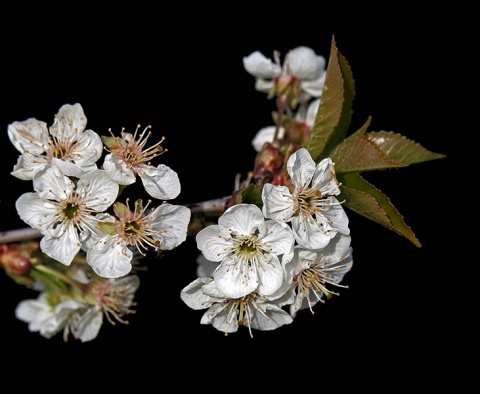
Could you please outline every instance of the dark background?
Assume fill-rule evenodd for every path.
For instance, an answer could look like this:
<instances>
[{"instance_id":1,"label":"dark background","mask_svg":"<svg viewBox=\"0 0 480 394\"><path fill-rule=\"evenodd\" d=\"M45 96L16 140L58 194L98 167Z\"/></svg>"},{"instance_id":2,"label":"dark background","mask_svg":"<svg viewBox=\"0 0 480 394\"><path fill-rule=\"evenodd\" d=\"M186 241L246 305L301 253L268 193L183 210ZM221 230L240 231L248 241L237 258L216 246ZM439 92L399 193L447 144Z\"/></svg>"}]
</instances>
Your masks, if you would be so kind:
<instances>
[{"instance_id":1,"label":"dark background","mask_svg":"<svg viewBox=\"0 0 480 394\"><path fill-rule=\"evenodd\" d=\"M477 137L478 89L478 29L473 6L426 1L422 8L402 6L376 7L341 1L334 5L319 1L313 9L305 5L262 12L253 6L232 6L231 10L202 7L172 11L169 7L117 9L102 15L98 10L7 10L3 11L0 129L1 153L0 231L24 227L15 210L15 200L32 186L9 175L19 155L7 138L7 124L33 117L52 125L54 115L63 104L81 102L88 120L87 127L105 135L108 128L133 132L137 124L150 125L158 137L165 135L168 152L158 160L178 171L183 190L174 203L185 204L230 195L237 171L245 176L253 167L255 153L250 143L257 130L270 124L274 103L254 88L254 78L243 69L242 58L257 49L270 58L275 49L284 54L295 46L307 45L328 59L332 38L351 66L356 85L352 132L372 116L371 130L391 130L406 136L432 151L446 154L448 158L397 169L363 175L389 197L423 245L419 248L398 235L348 210L355 264L342 282L350 287L316 309L315 315L300 313L292 324L270 332L257 332L251 340L245 327L227 337L212 327L199 325L203 311L190 310L179 298L180 290L195 278L197 249L193 238L161 258L149 258L137 295L137 313L129 318L130 324L112 326L105 320L97 339L91 342L62 341L61 334L46 340L13 316L18 301L38 295L0 273L1 336L3 340L4 382L27 384L13 374L39 372L46 381L69 377L76 381L99 376L113 386L128 381L143 387L186 389L190 385L222 388L291 383L323 389L330 385L341 390L351 386L358 389L435 388L453 384L457 393L473 387L479 375L478 306L474 270L478 259L473 242L475 194L465 174L471 173L478 162L473 146Z\"/></svg>"}]
</instances>

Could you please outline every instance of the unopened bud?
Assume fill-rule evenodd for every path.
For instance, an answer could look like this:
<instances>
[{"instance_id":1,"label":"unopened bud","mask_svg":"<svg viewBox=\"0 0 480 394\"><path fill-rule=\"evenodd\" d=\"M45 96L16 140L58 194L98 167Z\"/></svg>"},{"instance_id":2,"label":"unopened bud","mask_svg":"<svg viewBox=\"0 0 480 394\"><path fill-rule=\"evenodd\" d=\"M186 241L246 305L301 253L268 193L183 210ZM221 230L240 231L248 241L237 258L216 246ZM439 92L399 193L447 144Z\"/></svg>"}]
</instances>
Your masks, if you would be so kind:
<instances>
[{"instance_id":1,"label":"unopened bud","mask_svg":"<svg viewBox=\"0 0 480 394\"><path fill-rule=\"evenodd\" d=\"M0 267L4 269L9 274L24 276L28 275L31 268L31 263L32 253L38 249L38 242L28 242L23 244L10 244L12 245L4 244L0 245Z\"/></svg>"}]
</instances>

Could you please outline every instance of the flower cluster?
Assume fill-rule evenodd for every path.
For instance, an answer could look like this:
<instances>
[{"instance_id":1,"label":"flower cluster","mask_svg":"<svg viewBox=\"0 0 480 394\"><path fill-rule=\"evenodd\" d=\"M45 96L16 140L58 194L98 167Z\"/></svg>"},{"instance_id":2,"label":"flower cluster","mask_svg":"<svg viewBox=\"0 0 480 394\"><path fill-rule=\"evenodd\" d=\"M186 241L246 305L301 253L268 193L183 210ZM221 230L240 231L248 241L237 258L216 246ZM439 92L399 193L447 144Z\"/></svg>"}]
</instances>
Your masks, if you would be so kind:
<instances>
[{"instance_id":1,"label":"flower cluster","mask_svg":"<svg viewBox=\"0 0 480 394\"><path fill-rule=\"evenodd\" d=\"M110 323L126 321L125 316L134 312L134 295L139 285L139 278L135 271L140 260L150 250L172 250L184 242L188 236L194 236L198 250L197 277L181 290L180 297L189 308L203 311L199 323L209 325L227 335L245 326L252 338L254 330L270 331L293 322L299 311L308 309L313 315L315 307L347 287L343 279L353 266L352 245L347 209L396 232L420 248L420 242L387 196L363 177L363 172L402 167L444 157L395 132L370 131L370 117L358 130L350 131L353 101L356 93L352 70L333 40L329 60L304 45L293 49L282 56L274 50L273 60L256 51L243 58L244 69L255 79L255 89L275 101L276 109L272 114L272 124L258 130L251 143L256 154L252 169L241 183L238 174L232 195L187 206L170 204L181 191L177 173L164 164L153 166L151 161L167 151L162 147L163 137L149 147L150 126L134 131L100 136L86 127L87 122L81 104L62 105L51 127L33 118L8 125L8 136L21 155L12 172L13 176L33 183L33 191L19 196L16 206L20 218L32 228L38 241L0 243L0 267L18 283L40 291L38 299L20 301L15 316L29 324L29 329L49 338L62 330L66 341L70 335L85 342L96 338L105 317ZM120 199L128 185L135 183L138 177L151 200L130 202L128 197Z\"/></svg>"},{"instance_id":2,"label":"flower cluster","mask_svg":"<svg viewBox=\"0 0 480 394\"><path fill-rule=\"evenodd\" d=\"M187 207L168 203L179 195L181 188L177 173L165 164L152 165L152 160L166 151L161 147L164 137L151 146L146 146L151 132L149 126L140 131L139 125L133 134L122 130L120 135L99 136L96 132L86 129L87 120L81 104L63 105L59 110L51 126L34 118L8 125L8 136L20 155L12 173L16 178L32 182L34 191L21 195L15 204L20 218L38 233L40 240L36 252L22 245L4 245L0 258L5 271L16 280L42 291L37 300L24 301L17 307L17 318L29 322L30 331L39 331L42 336L49 337L63 329L65 339L70 334L84 342L95 338L105 315L109 321L122 321L122 316L132 312L133 296L139 285L139 277L133 273L133 265L150 250L172 250L186 240L191 213ZM140 198L131 205L128 197L120 201L126 187L136 182L138 176L141 180L145 190L151 198L145 203ZM155 207L151 207L153 199L159 200Z\"/></svg>"},{"instance_id":3,"label":"flower cluster","mask_svg":"<svg viewBox=\"0 0 480 394\"><path fill-rule=\"evenodd\" d=\"M226 334L237 331L239 326L245 325L253 338L252 329L271 330L292 322L298 310L307 308L313 312L313 306L337 293L330 288L338 285L352 266L352 249L348 218L341 202L336 198L340 193L340 186L335 174L334 162L326 157L316 164L304 146L314 122L312 114L318 109L326 74L325 59L306 47L298 47L289 52L281 66L279 54L275 53L275 64L256 51L243 59L247 71L256 77L256 90L270 93L268 97L277 97L277 105L286 113L295 115L288 117L279 111L277 119L284 118L278 125L260 129L252 142L259 159L252 174L253 186L261 188L261 204L234 202L214 224L203 229L196 235L197 245L202 254L200 258L199 277L182 290L180 298L193 309L207 309L201 320L201 324L210 324Z\"/></svg>"},{"instance_id":4,"label":"flower cluster","mask_svg":"<svg viewBox=\"0 0 480 394\"><path fill-rule=\"evenodd\" d=\"M200 324L210 324L227 335L245 326L253 338L253 330L273 330L292 322L299 310L309 310L313 315L315 305L340 294L337 289L349 287L341 283L353 264L350 230L345 206L397 232L419 246L419 242L390 202L383 194L361 178L359 172L390 167L402 167L413 163L441 158L445 155L433 153L397 134L381 132L366 132L370 122L347 138L346 133L349 125L354 91L353 79L347 62L338 52L334 40L327 70L326 59L307 47L297 47L288 52L281 62L280 52L274 51L274 62L257 51L243 58L244 67L255 79L255 88L275 101L277 111L273 113L273 125L261 128L251 142L257 154L253 171L234 192L218 222L199 231L195 239L201 254L198 259L197 278L181 290L181 298L192 309L204 311Z\"/></svg>"}]
</instances>

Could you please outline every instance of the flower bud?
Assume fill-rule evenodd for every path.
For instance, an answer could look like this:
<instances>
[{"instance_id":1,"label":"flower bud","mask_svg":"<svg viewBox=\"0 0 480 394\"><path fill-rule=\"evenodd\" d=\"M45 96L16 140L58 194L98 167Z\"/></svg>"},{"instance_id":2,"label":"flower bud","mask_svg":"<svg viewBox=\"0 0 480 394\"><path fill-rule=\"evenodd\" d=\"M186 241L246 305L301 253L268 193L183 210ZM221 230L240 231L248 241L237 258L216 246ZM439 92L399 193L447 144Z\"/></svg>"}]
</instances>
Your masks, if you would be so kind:
<instances>
[{"instance_id":1,"label":"flower bud","mask_svg":"<svg viewBox=\"0 0 480 394\"><path fill-rule=\"evenodd\" d=\"M254 166L253 177L257 185L266 182L273 182L274 177L275 178L279 179L280 173L283 173L283 166L284 156L280 150L270 143L265 143L261 150L257 155Z\"/></svg>"},{"instance_id":2,"label":"flower bud","mask_svg":"<svg viewBox=\"0 0 480 394\"><path fill-rule=\"evenodd\" d=\"M29 242L22 244L4 244L0 245L0 267L4 269L9 274L21 276L27 276L30 270L32 263L31 264L32 253L39 248L38 242Z\"/></svg>"},{"instance_id":3,"label":"flower bud","mask_svg":"<svg viewBox=\"0 0 480 394\"><path fill-rule=\"evenodd\" d=\"M293 75L285 74L281 74L275 78L273 87L269 93L268 99L275 97L285 104L287 104L292 108L296 108L301 92L299 79Z\"/></svg>"}]
</instances>

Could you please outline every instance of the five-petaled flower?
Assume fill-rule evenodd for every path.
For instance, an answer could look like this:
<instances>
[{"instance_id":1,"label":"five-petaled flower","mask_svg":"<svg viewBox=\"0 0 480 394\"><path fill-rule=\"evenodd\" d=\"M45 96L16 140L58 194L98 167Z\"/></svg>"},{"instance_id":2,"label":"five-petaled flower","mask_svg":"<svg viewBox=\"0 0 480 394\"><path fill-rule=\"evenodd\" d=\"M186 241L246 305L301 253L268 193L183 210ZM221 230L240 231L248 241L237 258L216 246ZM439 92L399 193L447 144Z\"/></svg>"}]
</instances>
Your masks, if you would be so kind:
<instances>
[{"instance_id":1,"label":"five-petaled flower","mask_svg":"<svg viewBox=\"0 0 480 394\"><path fill-rule=\"evenodd\" d=\"M247 72L256 78L255 85L256 90L269 94L269 98L276 96L283 97L285 102L289 104L294 109L298 102L303 100L305 95L318 98L322 95L326 74L326 59L322 56L315 53L311 48L304 46L299 46L289 51L286 55L282 65L280 58L280 53L274 50L274 62L270 59L266 58L261 52L255 51L243 58L243 65Z\"/></svg>"},{"instance_id":2,"label":"five-petaled flower","mask_svg":"<svg viewBox=\"0 0 480 394\"><path fill-rule=\"evenodd\" d=\"M102 221L98 225L100 232L99 239L89 246L87 253L87 262L98 275L108 278L115 278L126 275L132 268L131 262L133 253L130 247L135 247L144 256L149 249L158 250L172 250L186 240L187 230L191 215L191 211L187 207L175 205L165 202L158 207L147 211L150 200L145 207L141 199L135 201L135 206L133 211L126 205L116 201L113 206L116 218L106 213L102 215Z\"/></svg>"},{"instance_id":3,"label":"five-petaled flower","mask_svg":"<svg viewBox=\"0 0 480 394\"><path fill-rule=\"evenodd\" d=\"M203 277L195 280L188 285L182 290L180 295L182 300L191 308L197 310L208 309L203 315L201 319L201 324L210 324L218 330L226 334L238 331L239 326L246 326L250 332L250 336L253 337L252 329L265 331L272 330L292 322L293 318L289 313L282 309L283 303L275 300L284 299L282 292L278 292L274 295L266 297L256 291L250 293L241 297L227 297L219 288L217 282L210 278Z\"/></svg>"},{"instance_id":4,"label":"five-petaled flower","mask_svg":"<svg viewBox=\"0 0 480 394\"><path fill-rule=\"evenodd\" d=\"M35 174L42 169L55 158L63 162L75 164L84 172L88 172L97 168L96 162L102 156L103 146L100 136L92 130L86 130L87 119L80 103L72 105L66 104L61 107L55 118L53 125L48 129L46 123L33 118L20 122L16 121L8 125L8 135L12 143L21 154L12 172L15 177L24 180L32 180Z\"/></svg>"},{"instance_id":5,"label":"five-petaled flower","mask_svg":"<svg viewBox=\"0 0 480 394\"><path fill-rule=\"evenodd\" d=\"M36 192L29 192L22 195L16 200L16 207L20 218L32 227L38 229L43 236L40 242L41 251L65 265L69 265L80 250L83 244L94 232L98 221L96 214L104 211L113 204L118 195L119 185L111 180L104 170L97 169L74 180L62 173L59 167L52 163L36 174L33 180L33 187Z\"/></svg>"},{"instance_id":6,"label":"five-petaled flower","mask_svg":"<svg viewBox=\"0 0 480 394\"><path fill-rule=\"evenodd\" d=\"M122 130L121 137L112 136L108 137L103 136L102 140L110 153L106 155L103 165L104 169L111 178L120 185L128 185L134 183L138 174L147 193L154 198L164 200L170 200L176 198L179 194L181 190L181 185L177 173L169 167L163 164L155 166L151 165L151 160L167 151L160 146L164 139L163 138L151 147L144 148L151 134L150 130L151 126L148 126L137 136L140 126L138 124L134 134L128 133Z\"/></svg>"},{"instance_id":7,"label":"five-petaled flower","mask_svg":"<svg viewBox=\"0 0 480 394\"><path fill-rule=\"evenodd\" d=\"M82 342L90 341L96 338L103 323L104 316L113 326L118 322L126 324L125 315L134 314L134 295L140 284L139 278L136 274L117 279L105 279L97 277L85 280L87 290L83 293L78 292L74 295L58 293L54 295L46 291L42 291L36 299L27 299L20 302L15 310L15 314L18 319L28 323L29 332L39 332L42 337L49 338L63 330L63 338L66 343L71 335Z\"/></svg>"},{"instance_id":8,"label":"five-petaled flower","mask_svg":"<svg viewBox=\"0 0 480 394\"><path fill-rule=\"evenodd\" d=\"M326 246L329 241L338 233L349 235L348 218L341 204L335 196L340 194L339 184L335 176L334 164L330 158L325 158L317 166L306 148L301 148L290 156L287 162L287 170L293 185L293 191L286 186L282 185L265 184L262 191L263 209L264 217L291 223L294 236L299 245L312 249L320 249Z\"/></svg>"},{"instance_id":9,"label":"five-petaled flower","mask_svg":"<svg viewBox=\"0 0 480 394\"><path fill-rule=\"evenodd\" d=\"M320 250L313 250L304 248L300 246L295 246L293 254L285 260L285 270L287 281L292 284L290 291L293 292L294 298L293 303L290 304L290 313L294 318L298 310L309 308L313 315L312 307L319 302L325 302L322 298L324 294L328 300L334 295L339 295L339 293L333 291L327 287L332 286L349 287L340 284L345 274L350 271L353 263L351 241L350 235L337 234L329 243L326 247Z\"/></svg>"},{"instance_id":10,"label":"five-petaled flower","mask_svg":"<svg viewBox=\"0 0 480 394\"><path fill-rule=\"evenodd\" d=\"M197 245L207 260L220 263L213 274L214 279L219 290L228 298L239 298L247 295L255 291L267 296L272 294L280 288L283 282L283 268L281 262L281 257L292 252L294 241L293 235L287 224L272 220L265 220L260 208L253 204L237 204L227 209L218 220L218 224L213 224L201 230L196 237Z\"/></svg>"}]
</instances>

